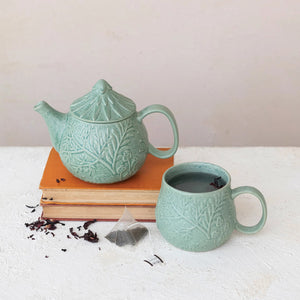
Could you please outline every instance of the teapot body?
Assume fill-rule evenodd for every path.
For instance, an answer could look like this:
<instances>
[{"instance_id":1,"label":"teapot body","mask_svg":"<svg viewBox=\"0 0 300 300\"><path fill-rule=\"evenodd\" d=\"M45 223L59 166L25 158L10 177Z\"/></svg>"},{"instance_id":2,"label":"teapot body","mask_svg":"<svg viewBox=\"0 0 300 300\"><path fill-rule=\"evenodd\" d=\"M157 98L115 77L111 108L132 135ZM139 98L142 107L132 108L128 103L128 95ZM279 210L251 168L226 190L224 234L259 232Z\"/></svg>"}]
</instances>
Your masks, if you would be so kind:
<instances>
[{"instance_id":1,"label":"teapot body","mask_svg":"<svg viewBox=\"0 0 300 300\"><path fill-rule=\"evenodd\" d=\"M104 80L99 80L87 94L75 100L71 105L69 113L62 113L56 110L44 101L41 101L33 108L42 115L48 127L52 143L66 168L75 176L85 181L93 183L112 183L125 180L135 174L142 166L148 153L163 159L174 155L178 147L178 129L173 113L166 107L159 104L149 105L137 113L135 103L130 99L114 91L110 85ZM167 117L172 127L174 142L170 149L163 151L153 146L148 140L147 132L143 124L143 118L152 113L161 113Z\"/></svg>"},{"instance_id":2,"label":"teapot body","mask_svg":"<svg viewBox=\"0 0 300 300\"><path fill-rule=\"evenodd\" d=\"M59 147L60 158L67 169L75 176L85 181L95 183L112 183L124 180L135 174L142 166L147 156L149 143L146 129L143 124L137 120L137 113L126 119L117 122L105 123L100 123L86 122L78 119L69 114Z\"/></svg>"}]
</instances>

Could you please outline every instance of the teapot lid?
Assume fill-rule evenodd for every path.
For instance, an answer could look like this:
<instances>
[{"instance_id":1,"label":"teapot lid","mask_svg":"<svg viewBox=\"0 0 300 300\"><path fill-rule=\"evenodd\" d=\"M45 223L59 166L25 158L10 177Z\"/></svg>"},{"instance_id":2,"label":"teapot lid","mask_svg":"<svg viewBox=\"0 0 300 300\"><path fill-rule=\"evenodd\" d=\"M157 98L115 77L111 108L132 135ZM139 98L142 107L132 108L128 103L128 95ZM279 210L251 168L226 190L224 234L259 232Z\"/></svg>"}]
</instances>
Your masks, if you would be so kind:
<instances>
[{"instance_id":1,"label":"teapot lid","mask_svg":"<svg viewBox=\"0 0 300 300\"><path fill-rule=\"evenodd\" d=\"M101 79L95 84L90 92L80 98L76 100L71 104L70 111L74 116L84 121L99 123L107 123L116 121L120 121L128 117L133 114L136 110L136 106L134 102L130 99L112 90L112 88L105 80Z\"/></svg>"}]
</instances>

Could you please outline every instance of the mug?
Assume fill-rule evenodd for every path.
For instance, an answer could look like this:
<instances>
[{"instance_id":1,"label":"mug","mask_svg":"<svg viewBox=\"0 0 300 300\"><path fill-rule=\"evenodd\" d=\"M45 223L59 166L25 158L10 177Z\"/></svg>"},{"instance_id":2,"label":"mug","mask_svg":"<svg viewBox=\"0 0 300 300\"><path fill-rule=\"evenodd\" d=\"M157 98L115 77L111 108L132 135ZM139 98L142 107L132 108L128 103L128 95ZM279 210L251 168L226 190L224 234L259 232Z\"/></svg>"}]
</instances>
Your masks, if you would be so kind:
<instances>
[{"instance_id":1,"label":"mug","mask_svg":"<svg viewBox=\"0 0 300 300\"><path fill-rule=\"evenodd\" d=\"M216 248L220 246L229 239L234 229L247 234L252 234L257 232L262 229L266 221L267 215L267 209L264 197L260 191L253 187L247 186L243 186L233 189L231 187L231 178L229 173L224 169L219 166L210 163L196 162L190 162L173 166L164 173L155 213L157 226L163 237L170 243L176 247L184 250L197 252L200 251L208 251ZM259 222L253 226L245 226L239 223L236 218L236 211L234 203L234 198L243 193L251 194L257 197L260 201L262 209L262 216ZM175 177L182 176L203 176L200 174L209 174L218 180L223 180L223 184L217 187L215 190L206 192L193 192L179 189L169 184ZM219 182L213 182L209 185L215 185Z\"/></svg>"}]
</instances>

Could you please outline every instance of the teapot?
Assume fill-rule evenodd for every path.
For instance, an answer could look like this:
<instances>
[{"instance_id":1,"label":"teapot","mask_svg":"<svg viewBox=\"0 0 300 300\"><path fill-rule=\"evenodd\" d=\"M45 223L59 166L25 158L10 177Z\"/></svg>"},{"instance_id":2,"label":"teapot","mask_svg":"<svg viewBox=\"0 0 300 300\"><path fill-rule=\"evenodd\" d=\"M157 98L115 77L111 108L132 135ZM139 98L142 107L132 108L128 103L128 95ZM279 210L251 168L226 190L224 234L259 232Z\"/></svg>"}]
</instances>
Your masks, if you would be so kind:
<instances>
[{"instance_id":1,"label":"teapot","mask_svg":"<svg viewBox=\"0 0 300 300\"><path fill-rule=\"evenodd\" d=\"M104 80L99 80L93 87L91 91L73 102L68 113L62 113L54 109L46 102L42 101L35 105L34 109L42 115L48 127L52 144L59 155L66 168L75 176L85 181L93 183L112 183L125 180L134 175L142 166L148 153L163 159L174 155L178 147L178 128L173 114L167 107L157 104L151 105L137 112L135 103L130 99L114 91L110 85ZM159 150L149 143L147 132L142 120L151 113L162 113L167 117L172 127L174 140L173 146L168 150Z\"/></svg>"}]
</instances>

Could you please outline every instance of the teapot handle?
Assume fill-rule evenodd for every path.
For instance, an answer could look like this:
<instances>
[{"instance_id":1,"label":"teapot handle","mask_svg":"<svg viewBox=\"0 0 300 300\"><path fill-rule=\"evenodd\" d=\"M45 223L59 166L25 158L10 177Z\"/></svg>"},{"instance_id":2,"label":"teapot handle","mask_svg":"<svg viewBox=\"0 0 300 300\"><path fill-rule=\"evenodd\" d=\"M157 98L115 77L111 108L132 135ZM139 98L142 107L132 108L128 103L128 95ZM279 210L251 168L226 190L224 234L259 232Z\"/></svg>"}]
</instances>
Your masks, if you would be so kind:
<instances>
[{"instance_id":1,"label":"teapot handle","mask_svg":"<svg viewBox=\"0 0 300 300\"><path fill-rule=\"evenodd\" d=\"M157 149L150 142L149 145L149 153L159 158L168 158L174 155L177 150L178 146L178 130L176 122L173 113L166 107L162 105L156 104L147 107L143 109L139 112L137 114L137 120L141 122L143 118L152 113L161 113L165 115L168 119L170 122L173 132L174 142L172 148L166 151Z\"/></svg>"}]
</instances>

